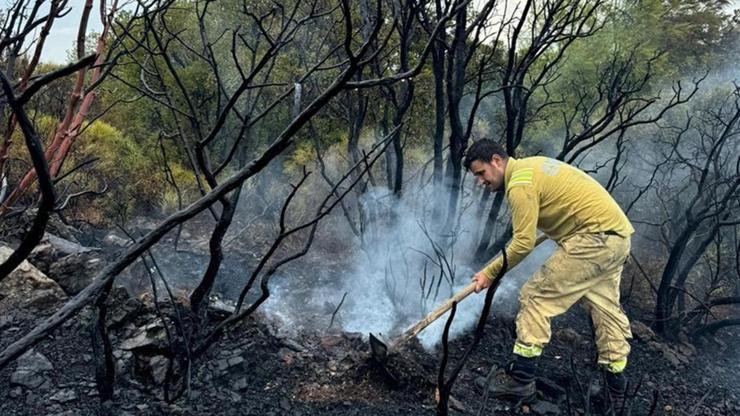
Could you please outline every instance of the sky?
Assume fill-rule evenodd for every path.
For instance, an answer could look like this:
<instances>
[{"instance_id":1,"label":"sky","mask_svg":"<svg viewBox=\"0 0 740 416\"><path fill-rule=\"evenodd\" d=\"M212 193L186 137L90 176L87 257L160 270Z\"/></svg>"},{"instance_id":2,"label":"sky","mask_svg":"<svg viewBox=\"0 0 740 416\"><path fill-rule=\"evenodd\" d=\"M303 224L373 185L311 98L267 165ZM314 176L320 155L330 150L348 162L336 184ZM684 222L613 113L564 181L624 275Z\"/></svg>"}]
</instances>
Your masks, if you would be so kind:
<instances>
[{"instance_id":1,"label":"sky","mask_svg":"<svg viewBox=\"0 0 740 416\"><path fill-rule=\"evenodd\" d=\"M82 12L85 0L69 0L68 6L71 10L67 15L55 22L49 35L46 40L42 54L42 61L46 62L63 63L67 61L68 52L73 48L77 37L77 33ZM88 33L102 31L102 25L100 21L99 5L100 1L94 1L94 6L88 22Z\"/></svg>"},{"instance_id":2,"label":"sky","mask_svg":"<svg viewBox=\"0 0 740 416\"><path fill-rule=\"evenodd\" d=\"M42 54L42 61L58 63L64 63L67 59L68 51L73 49L82 10L85 0L69 0L70 13L55 23L49 36ZM99 16L99 1L95 1L94 9L91 14L88 26L88 32L93 31L100 32L102 27ZM734 0L731 9L740 8L740 0Z\"/></svg>"}]
</instances>

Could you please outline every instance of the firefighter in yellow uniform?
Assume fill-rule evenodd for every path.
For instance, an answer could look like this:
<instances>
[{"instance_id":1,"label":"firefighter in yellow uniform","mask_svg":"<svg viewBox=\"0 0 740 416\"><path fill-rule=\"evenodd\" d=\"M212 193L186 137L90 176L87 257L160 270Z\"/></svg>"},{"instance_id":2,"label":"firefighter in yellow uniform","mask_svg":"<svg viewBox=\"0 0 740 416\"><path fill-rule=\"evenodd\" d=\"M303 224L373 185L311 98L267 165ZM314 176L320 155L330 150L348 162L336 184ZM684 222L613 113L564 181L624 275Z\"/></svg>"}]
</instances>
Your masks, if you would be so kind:
<instances>
[{"instance_id":1,"label":"firefighter in yellow uniform","mask_svg":"<svg viewBox=\"0 0 740 416\"><path fill-rule=\"evenodd\" d=\"M632 336L628 319L621 308L619 288L622 270L630 250L630 236L635 231L621 208L599 183L582 171L565 163L546 157L531 157L519 159L509 157L499 144L486 139L473 143L466 153L465 164L481 184L493 191L504 191L512 217L513 239L505 249L510 270L534 249L537 228L558 244L556 251L522 288L519 295L520 307L516 320L517 339L513 348L514 360L506 367L506 374L493 386L494 396L525 401L536 394L535 381L536 360L551 337L551 319L563 313L579 301L589 310L594 326L599 364L605 370L607 389L613 399L623 397L626 387L626 379L623 374L630 349L628 341ZM503 259L500 255L474 276L477 292L489 287L499 274L503 264Z\"/></svg>"}]
</instances>

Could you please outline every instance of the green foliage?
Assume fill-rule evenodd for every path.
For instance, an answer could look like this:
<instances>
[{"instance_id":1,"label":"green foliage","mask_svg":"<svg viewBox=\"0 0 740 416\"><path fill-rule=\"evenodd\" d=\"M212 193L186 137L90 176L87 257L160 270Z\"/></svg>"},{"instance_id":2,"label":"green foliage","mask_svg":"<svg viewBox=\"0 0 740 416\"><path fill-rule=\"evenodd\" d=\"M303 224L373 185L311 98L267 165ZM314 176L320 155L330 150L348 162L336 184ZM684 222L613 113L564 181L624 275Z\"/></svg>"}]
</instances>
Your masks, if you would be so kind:
<instances>
[{"instance_id":1,"label":"green foliage","mask_svg":"<svg viewBox=\"0 0 740 416\"><path fill-rule=\"evenodd\" d=\"M74 173L70 180L74 181L80 190L101 190L107 186L107 190L103 197L97 197L84 201L76 201L75 207L83 211L86 218L95 222L105 223L125 220L138 209L147 209L152 206L165 205L172 190L167 180L157 153L147 153L144 148L110 124L97 120L80 135L77 147L65 165L69 168L94 158L99 158L90 168ZM186 190L193 187L193 179L174 163L173 169L181 187Z\"/></svg>"},{"instance_id":2,"label":"green foliage","mask_svg":"<svg viewBox=\"0 0 740 416\"><path fill-rule=\"evenodd\" d=\"M724 40L732 34L736 24L730 17L726 9L728 2L724 0L648 0L636 2L626 2L623 9L610 10L608 17L610 21L601 37L612 38L615 46L625 52L637 47L643 54L664 53L665 57L657 71L659 75L673 78L677 76L690 74L710 68L716 68L719 56L727 52L722 46ZM608 51L609 49L591 49ZM595 56L603 54L591 54Z\"/></svg>"},{"instance_id":3,"label":"green foliage","mask_svg":"<svg viewBox=\"0 0 740 416\"><path fill-rule=\"evenodd\" d=\"M20 127L16 127L12 135L12 144L9 149L9 175L11 182L15 182L21 178L32 165L25 138ZM29 114L40 140L45 141L53 135L58 124L59 120L51 116L39 113Z\"/></svg>"},{"instance_id":4,"label":"green foliage","mask_svg":"<svg viewBox=\"0 0 740 416\"><path fill-rule=\"evenodd\" d=\"M647 0L634 2L620 2L601 10L600 17L604 23L603 28L590 37L577 40L567 51L561 65L555 69L557 76L553 82L534 96L529 108L535 108L544 101L554 99L560 102L548 107L527 125L522 150L525 154L540 148L553 155L560 151L565 130L564 115L572 114L579 102L592 103L600 102L590 116L592 121L607 112L607 86L616 81L622 82L624 86L619 91L640 85L635 96L647 98L663 96L674 81L701 77L708 71L716 71L731 53L725 46L733 37L738 27L724 9L726 1L693 0L688 1ZM577 120L576 126L588 125L589 120ZM538 63L540 69L546 60Z\"/></svg>"},{"instance_id":5,"label":"green foliage","mask_svg":"<svg viewBox=\"0 0 740 416\"><path fill-rule=\"evenodd\" d=\"M234 53L245 72L252 68L269 47L252 20L242 13L243 9L265 18L269 32L280 27L278 8L290 9L294 2L251 1L196 2L181 0L168 9L162 18L151 22L155 30L148 32L145 43L156 50L157 39L167 41L168 33L177 33L180 41L168 40L168 62L161 54L149 55L130 40L124 42L133 55L123 56L114 70L117 79L108 78L98 100L100 109L116 104L103 118L105 125L91 127L85 134L106 139L83 139L88 147L76 153L76 162L95 155L90 143L102 143L106 158L116 155L117 167L100 161L101 175L129 188L135 197L120 195L121 212L130 213L149 204L170 211L177 205L177 195L161 167L158 135L169 137L163 143L177 184L184 184L186 196L195 189L190 160L182 147L209 132L225 102L217 98L221 87L226 98L232 94L242 79L232 57L232 31L238 30ZM652 95L675 79L695 74L700 67L719 65L729 52L726 46L738 29L725 10L726 0L644 0L640 1L611 2L597 16L606 25L593 36L576 40L566 53L566 60L553 70L557 75L545 91L537 91L529 104L529 111L549 99L561 100L528 121L521 149L522 155L545 149L556 152L562 144L564 112L572 111L584 91L592 101L599 95L596 86L610 66L632 57L635 62L628 76L637 82L650 70L652 75L641 94ZM244 113L252 104L264 109L314 63L316 44L332 44L343 35L339 26L322 39L328 20L319 20L308 29L298 32L277 56L270 77L253 79L253 83L271 85L246 92L234 107ZM281 167L287 176L298 175L302 166L316 166L315 137L337 174L347 167L348 116L347 97L358 92L345 90L312 120L315 131L302 130ZM414 100L403 121L404 156L409 173L431 159L434 128L434 84L429 57L426 66L414 80ZM287 98L249 129L232 162L223 171L218 179L228 176L272 142L292 118L292 97ZM369 101L360 147L368 149L380 134L385 113L389 125L394 109L380 88L360 91ZM492 95L481 104L472 136L500 138L505 119L499 96ZM243 123L231 114L207 152L213 166L219 164L229 153ZM501 44L493 61L486 63L484 91L499 88L498 73L504 59L505 45ZM312 100L323 82L337 74L332 71L318 71L303 86L303 107ZM474 81L482 58L490 52L491 44L483 44L467 66L466 79ZM219 73L205 60L197 14L205 14L203 34L212 43L211 52ZM427 39L421 30L414 39L409 62L414 66ZM380 57L380 68L395 68L399 59L396 47ZM158 92L157 98L118 102L138 96L144 79L149 89ZM556 44L534 65L534 74L559 51ZM470 83L462 103L463 113L469 111L473 89ZM123 170L134 179L126 182L112 174L115 167ZM351 14L357 29L363 21L356 7ZM359 30L352 41L356 48L363 38ZM389 45L398 43L398 34L391 33ZM368 69L362 75L366 78L377 76ZM146 72L133 63L146 62ZM171 75L169 67L176 69L178 80ZM602 106L592 116L597 117L605 111ZM136 177L146 171L154 172L147 177ZM137 26L132 32L143 32L143 26ZM375 170L382 171L382 158ZM389 87L399 92L399 84ZM577 90L573 85L589 87Z\"/></svg>"}]
</instances>

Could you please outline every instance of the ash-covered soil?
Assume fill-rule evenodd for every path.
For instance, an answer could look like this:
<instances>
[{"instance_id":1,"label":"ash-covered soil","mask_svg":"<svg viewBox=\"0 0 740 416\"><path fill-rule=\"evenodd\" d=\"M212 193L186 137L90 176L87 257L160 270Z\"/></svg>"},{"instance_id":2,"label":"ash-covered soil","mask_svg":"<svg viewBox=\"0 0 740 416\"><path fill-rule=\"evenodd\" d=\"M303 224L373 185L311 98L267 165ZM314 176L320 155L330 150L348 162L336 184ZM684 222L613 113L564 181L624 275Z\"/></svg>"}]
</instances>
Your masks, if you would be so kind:
<instances>
[{"instance_id":1,"label":"ash-covered soil","mask_svg":"<svg viewBox=\"0 0 740 416\"><path fill-rule=\"evenodd\" d=\"M141 300L116 287L109 299L108 323L117 366L114 401L101 404L95 378L95 355L91 336L95 318L93 309L89 307L54 331L52 336L0 371L0 416L87 415L429 415L437 414L435 395L442 350L426 351L415 342L390 357L387 367L397 382L393 383L371 358L366 334L346 333L299 325L303 332L287 331L260 310L220 338L202 357L193 363L190 391L170 403L164 398L167 358L161 355L167 340L149 295ZM486 395L486 379L509 360L513 342L511 322L491 316L482 339L471 354L452 389L450 414L491 415L602 415L600 400L585 400L598 385L599 375L594 366L594 346L586 313L576 307L553 322L553 338L540 362L539 401L525 405L496 400ZM740 331L736 328L725 329L698 347L687 343L666 343L650 331L647 324L633 319L634 340L627 373L631 381L630 396L621 415L740 415L739 359ZM57 289L36 281L30 286L12 288L18 293L7 295L0 290L0 350L31 330L42 316L48 316L65 301ZM472 341L472 332L451 342L447 377ZM226 316L215 311L209 314L211 327ZM189 267L179 257L172 261L172 269ZM173 311L166 302L159 305L169 317ZM627 310L630 317L643 316L645 311ZM128 274L137 274L141 265L133 265ZM75 270L73 261L63 270ZM54 271L50 263L40 269Z\"/></svg>"},{"instance_id":2,"label":"ash-covered soil","mask_svg":"<svg viewBox=\"0 0 740 416\"><path fill-rule=\"evenodd\" d=\"M157 383L157 365L142 351L122 351L120 347L131 343L140 329L157 321L152 311L144 306L124 317L132 303L119 292L115 301L129 306L113 305L110 319L120 319L111 332L119 365L114 402L103 405L99 403L95 381L90 332L92 313L88 309L55 331L52 337L36 347L33 352L0 372L0 415L151 415L166 414L189 415L421 415L436 413L435 390L441 351L428 352L413 344L390 358L388 368L400 382L394 386L370 358L368 345L362 335L333 332L302 334L286 339L276 336L279 331L263 316L257 314L225 335L194 367L190 393L170 404L164 400L162 386ZM540 415L597 414L598 403L585 404L583 393L593 375L593 347L585 314L577 308L554 322L555 335L541 362L540 401L529 405L517 405L492 399L483 400L485 379L493 367L507 362L512 341L509 326L495 318L488 324L485 335L465 366L452 390L452 414ZM638 324L629 371L633 387L640 386L624 414L643 415L733 415L739 413L737 351L726 342L708 344L695 352L689 347L664 344L652 339ZM0 347L4 347L30 329L35 321L33 311L17 309L0 311ZM451 370L473 337L467 336L450 343ZM30 381L16 374L31 362L37 370ZM738 342L737 334L724 332L722 338Z\"/></svg>"}]
</instances>

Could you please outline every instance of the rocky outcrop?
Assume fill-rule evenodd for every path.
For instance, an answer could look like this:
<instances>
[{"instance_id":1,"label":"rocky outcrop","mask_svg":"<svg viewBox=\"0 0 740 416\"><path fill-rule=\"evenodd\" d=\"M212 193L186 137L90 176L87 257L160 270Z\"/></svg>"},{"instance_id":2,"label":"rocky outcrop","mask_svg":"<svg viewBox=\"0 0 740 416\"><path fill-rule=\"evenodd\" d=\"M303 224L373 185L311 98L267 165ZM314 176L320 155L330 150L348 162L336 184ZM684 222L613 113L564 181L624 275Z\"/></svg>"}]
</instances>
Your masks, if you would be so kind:
<instances>
[{"instance_id":1,"label":"rocky outcrop","mask_svg":"<svg viewBox=\"0 0 740 416\"><path fill-rule=\"evenodd\" d=\"M83 252L69 255L60 259L53 264L49 271L49 277L56 281L69 296L75 295L91 284L95 276L102 268L105 263L93 253L89 252Z\"/></svg>"},{"instance_id":2,"label":"rocky outcrop","mask_svg":"<svg viewBox=\"0 0 740 416\"><path fill-rule=\"evenodd\" d=\"M66 299L67 295L57 283L48 277L42 272L27 261L23 261L18 267L5 278L0 281L0 303L5 303L7 307L22 307L40 310L46 309ZM0 262L4 261L12 254L13 250L6 246L0 246Z\"/></svg>"},{"instance_id":3,"label":"rocky outcrop","mask_svg":"<svg viewBox=\"0 0 740 416\"><path fill-rule=\"evenodd\" d=\"M11 384L24 387L30 389L35 389L49 384L50 380L49 374L54 368L51 362L44 355L33 350L30 350L17 359L17 367L11 376Z\"/></svg>"},{"instance_id":4,"label":"rocky outcrop","mask_svg":"<svg viewBox=\"0 0 740 416\"><path fill-rule=\"evenodd\" d=\"M60 259L67 256L85 253L92 253L98 249L83 246L74 241L68 240L46 232L40 243L36 246L28 257L28 261L44 273L48 275L53 264Z\"/></svg>"},{"instance_id":5,"label":"rocky outcrop","mask_svg":"<svg viewBox=\"0 0 740 416\"><path fill-rule=\"evenodd\" d=\"M75 295L92 282L96 273L101 270L104 264L98 253L99 249L82 246L76 242L59 237L52 234L46 233L40 244L34 249L27 260L50 278L58 283L69 296Z\"/></svg>"}]
</instances>

